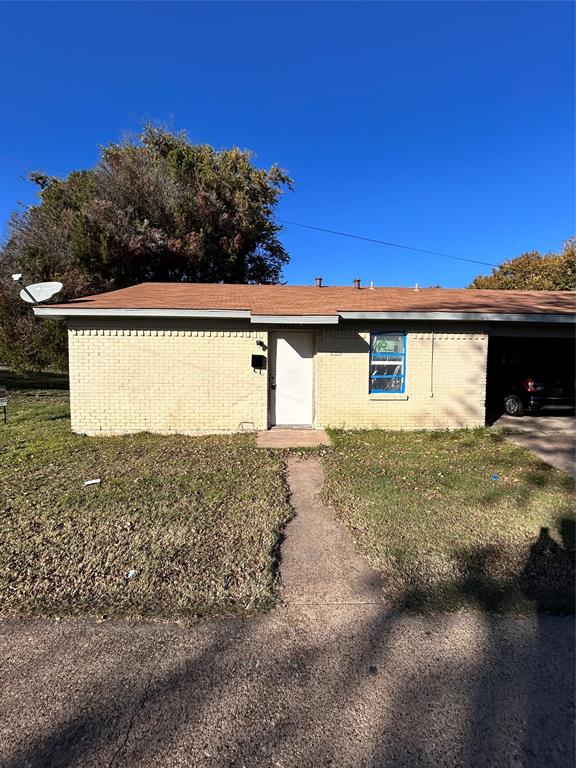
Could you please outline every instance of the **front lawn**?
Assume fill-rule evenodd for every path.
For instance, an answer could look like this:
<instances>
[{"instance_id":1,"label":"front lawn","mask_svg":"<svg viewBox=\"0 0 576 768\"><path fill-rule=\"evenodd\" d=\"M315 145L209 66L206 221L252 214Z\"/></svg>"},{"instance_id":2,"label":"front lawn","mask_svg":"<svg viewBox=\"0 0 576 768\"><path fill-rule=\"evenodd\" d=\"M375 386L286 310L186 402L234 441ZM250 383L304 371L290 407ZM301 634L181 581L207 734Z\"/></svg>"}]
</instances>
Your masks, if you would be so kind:
<instances>
[{"instance_id":1,"label":"front lawn","mask_svg":"<svg viewBox=\"0 0 576 768\"><path fill-rule=\"evenodd\" d=\"M169 618L263 610L275 602L277 543L290 513L281 459L269 452L255 450L252 435L199 438L142 434L113 438L83 437L70 433L67 384L60 377L21 380L0 372L0 382L10 385L8 425L0 424L0 609L3 615L52 615L137 616ZM102 483L85 487L84 481L99 478Z\"/></svg>"},{"instance_id":2,"label":"front lawn","mask_svg":"<svg viewBox=\"0 0 576 768\"><path fill-rule=\"evenodd\" d=\"M399 608L428 612L458 609L465 606L497 611L547 611L568 614L574 610L574 519L573 482L568 476L533 457L530 453L505 441L501 435L484 429L475 431L437 432L332 432L333 448L324 452L326 479L324 494L356 540L358 548L383 575L384 598Z\"/></svg>"}]
</instances>

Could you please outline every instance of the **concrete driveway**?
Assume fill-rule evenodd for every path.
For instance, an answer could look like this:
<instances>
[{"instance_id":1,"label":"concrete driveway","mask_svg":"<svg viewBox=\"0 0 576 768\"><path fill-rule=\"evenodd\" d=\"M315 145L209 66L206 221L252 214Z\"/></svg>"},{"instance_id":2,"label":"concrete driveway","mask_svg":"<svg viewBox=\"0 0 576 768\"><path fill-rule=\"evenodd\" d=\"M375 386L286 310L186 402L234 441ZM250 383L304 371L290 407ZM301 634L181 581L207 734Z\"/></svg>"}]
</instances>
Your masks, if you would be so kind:
<instances>
[{"instance_id":1,"label":"concrete driveway","mask_svg":"<svg viewBox=\"0 0 576 768\"><path fill-rule=\"evenodd\" d=\"M431 768L453 766L472 768L573 768L575 757L573 733L574 620L545 616L521 619L480 613L427 617L399 615L380 602L380 578L356 552L350 538L317 497L323 471L315 458L300 462L291 457L287 463L296 517L288 526L282 552L283 606L263 616L200 621L188 627L156 622L73 620L6 621L0 624L0 764L5 768L152 768L323 768Z\"/></svg>"},{"instance_id":2,"label":"concrete driveway","mask_svg":"<svg viewBox=\"0 0 576 768\"><path fill-rule=\"evenodd\" d=\"M492 428L501 428L505 430L506 438L515 443L530 450L544 461L576 477L576 418L572 415L559 415L544 412L537 415L528 415L518 418L506 415L502 416L492 424Z\"/></svg>"}]
</instances>

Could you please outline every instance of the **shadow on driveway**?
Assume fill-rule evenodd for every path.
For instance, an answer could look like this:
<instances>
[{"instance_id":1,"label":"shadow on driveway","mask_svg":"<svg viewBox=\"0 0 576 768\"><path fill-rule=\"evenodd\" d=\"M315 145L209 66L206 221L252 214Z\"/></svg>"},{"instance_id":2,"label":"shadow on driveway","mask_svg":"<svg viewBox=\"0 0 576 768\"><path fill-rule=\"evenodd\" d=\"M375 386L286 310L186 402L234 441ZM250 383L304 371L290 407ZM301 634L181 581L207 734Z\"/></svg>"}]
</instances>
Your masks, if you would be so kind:
<instances>
[{"instance_id":1,"label":"shadow on driveway","mask_svg":"<svg viewBox=\"0 0 576 768\"><path fill-rule=\"evenodd\" d=\"M539 458L555 467L564 471L576 478L576 418L572 415L558 415L551 412L534 415L530 415L519 418L504 415L493 421L492 428L503 429L506 439L533 452Z\"/></svg>"},{"instance_id":2,"label":"shadow on driveway","mask_svg":"<svg viewBox=\"0 0 576 768\"><path fill-rule=\"evenodd\" d=\"M551 617L512 619L479 614L429 618L401 616L373 606L279 610L261 619L209 621L190 628L149 624L75 622L5 622L0 640L3 660L1 764L7 768L27 766L372 766L573 766L575 757L573 733L574 621Z\"/></svg>"}]
</instances>

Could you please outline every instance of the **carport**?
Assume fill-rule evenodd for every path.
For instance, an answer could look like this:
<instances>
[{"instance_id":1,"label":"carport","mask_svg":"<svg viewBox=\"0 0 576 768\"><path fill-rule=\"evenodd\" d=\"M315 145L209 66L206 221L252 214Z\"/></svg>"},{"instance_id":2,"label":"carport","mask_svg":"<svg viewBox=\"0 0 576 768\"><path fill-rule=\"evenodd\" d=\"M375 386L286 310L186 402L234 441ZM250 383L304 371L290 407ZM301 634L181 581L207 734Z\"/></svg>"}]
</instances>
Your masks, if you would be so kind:
<instances>
[{"instance_id":1,"label":"carport","mask_svg":"<svg viewBox=\"0 0 576 768\"><path fill-rule=\"evenodd\" d=\"M572 411L576 385L575 331L572 323L528 324L506 324L493 325L489 332L486 390L486 405L487 423L491 424L506 411L512 416L521 416L527 413L553 414L557 416L564 414L570 415Z\"/></svg>"}]
</instances>

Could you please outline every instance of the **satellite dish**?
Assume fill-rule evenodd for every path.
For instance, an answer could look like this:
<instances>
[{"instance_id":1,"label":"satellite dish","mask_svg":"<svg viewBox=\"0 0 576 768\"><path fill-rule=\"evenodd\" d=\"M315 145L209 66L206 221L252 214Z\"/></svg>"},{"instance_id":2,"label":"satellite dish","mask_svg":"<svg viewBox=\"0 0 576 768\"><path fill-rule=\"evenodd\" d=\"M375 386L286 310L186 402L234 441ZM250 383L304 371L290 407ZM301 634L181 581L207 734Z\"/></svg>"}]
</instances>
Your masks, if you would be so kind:
<instances>
[{"instance_id":1,"label":"satellite dish","mask_svg":"<svg viewBox=\"0 0 576 768\"><path fill-rule=\"evenodd\" d=\"M59 282L45 282L31 285L23 288L20 292L21 299L28 303L34 304L46 301L62 290L63 284Z\"/></svg>"}]
</instances>

